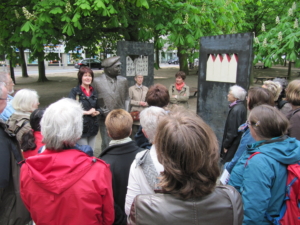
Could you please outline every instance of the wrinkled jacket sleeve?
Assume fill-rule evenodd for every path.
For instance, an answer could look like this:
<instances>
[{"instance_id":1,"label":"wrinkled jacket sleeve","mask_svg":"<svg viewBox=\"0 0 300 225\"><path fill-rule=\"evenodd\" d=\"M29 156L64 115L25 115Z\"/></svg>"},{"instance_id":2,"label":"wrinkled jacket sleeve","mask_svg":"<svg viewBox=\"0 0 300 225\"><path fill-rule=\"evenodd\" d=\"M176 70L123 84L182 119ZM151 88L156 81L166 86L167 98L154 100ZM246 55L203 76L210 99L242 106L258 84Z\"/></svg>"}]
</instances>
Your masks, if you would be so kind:
<instances>
[{"instance_id":1,"label":"wrinkled jacket sleeve","mask_svg":"<svg viewBox=\"0 0 300 225\"><path fill-rule=\"evenodd\" d=\"M72 88L68 96L70 98L76 100L76 92L75 88Z\"/></svg>"},{"instance_id":2,"label":"wrinkled jacket sleeve","mask_svg":"<svg viewBox=\"0 0 300 225\"><path fill-rule=\"evenodd\" d=\"M129 88L129 92L130 104L133 105L139 106L140 101L136 100L134 100L134 86L133 86Z\"/></svg>"},{"instance_id":3,"label":"wrinkled jacket sleeve","mask_svg":"<svg viewBox=\"0 0 300 225\"><path fill-rule=\"evenodd\" d=\"M238 148L233 158L230 162L227 163L226 162L224 167L226 168L230 174L233 168L244 152L247 148L247 145L250 144L254 143L255 141L250 132L249 127L245 132L242 137Z\"/></svg>"},{"instance_id":4,"label":"wrinkled jacket sleeve","mask_svg":"<svg viewBox=\"0 0 300 225\"><path fill-rule=\"evenodd\" d=\"M250 159L244 171L243 177L243 181L241 189L242 197L244 205L244 225L252 225L263 224L264 217L268 207L271 196L271 189L274 178L274 172L268 164L263 155L264 154L259 154Z\"/></svg>"},{"instance_id":5,"label":"wrinkled jacket sleeve","mask_svg":"<svg viewBox=\"0 0 300 225\"><path fill-rule=\"evenodd\" d=\"M236 105L230 112L228 116L229 124L226 135L223 142L223 147L227 149L230 148L233 142L238 135L238 128L244 121L246 117L246 111L245 107L240 105Z\"/></svg>"},{"instance_id":6,"label":"wrinkled jacket sleeve","mask_svg":"<svg viewBox=\"0 0 300 225\"><path fill-rule=\"evenodd\" d=\"M106 189L105 194L102 196L103 204L102 210L103 222L104 225L108 225L113 224L115 218L114 205L113 193L112 186L112 175L109 167L107 167L104 171L103 177L102 175L103 180L104 181L100 182L102 187Z\"/></svg>"},{"instance_id":7,"label":"wrinkled jacket sleeve","mask_svg":"<svg viewBox=\"0 0 300 225\"><path fill-rule=\"evenodd\" d=\"M186 91L179 93L181 94L177 96L177 100L180 102L185 102L189 100L189 97L190 93L189 88L188 86L184 86L185 90Z\"/></svg>"}]
</instances>

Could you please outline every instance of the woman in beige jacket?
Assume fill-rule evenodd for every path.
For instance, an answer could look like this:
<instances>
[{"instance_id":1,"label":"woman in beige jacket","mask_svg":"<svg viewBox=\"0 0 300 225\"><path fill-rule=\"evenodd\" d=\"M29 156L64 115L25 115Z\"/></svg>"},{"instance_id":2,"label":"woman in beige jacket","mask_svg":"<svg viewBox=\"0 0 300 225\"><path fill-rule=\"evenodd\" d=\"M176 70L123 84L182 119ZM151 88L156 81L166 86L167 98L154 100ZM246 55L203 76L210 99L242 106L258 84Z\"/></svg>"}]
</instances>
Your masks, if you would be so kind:
<instances>
[{"instance_id":1,"label":"woman in beige jacket","mask_svg":"<svg viewBox=\"0 0 300 225\"><path fill-rule=\"evenodd\" d=\"M190 95L189 88L185 83L184 81L186 77L186 74L182 71L180 71L175 74L176 81L175 79L175 84L171 84L169 88L170 101L170 105L171 107L174 105L182 106L185 108L189 108L188 102L189 96Z\"/></svg>"},{"instance_id":2,"label":"woman in beige jacket","mask_svg":"<svg viewBox=\"0 0 300 225\"><path fill-rule=\"evenodd\" d=\"M136 75L135 78L136 84L132 86L129 88L130 106L130 112L138 111L139 112L149 106L145 100L148 89L147 87L142 85L143 81L143 76L141 75ZM137 131L139 127L140 123L139 121L134 121L133 124L131 137L135 137L134 136Z\"/></svg>"}]
</instances>

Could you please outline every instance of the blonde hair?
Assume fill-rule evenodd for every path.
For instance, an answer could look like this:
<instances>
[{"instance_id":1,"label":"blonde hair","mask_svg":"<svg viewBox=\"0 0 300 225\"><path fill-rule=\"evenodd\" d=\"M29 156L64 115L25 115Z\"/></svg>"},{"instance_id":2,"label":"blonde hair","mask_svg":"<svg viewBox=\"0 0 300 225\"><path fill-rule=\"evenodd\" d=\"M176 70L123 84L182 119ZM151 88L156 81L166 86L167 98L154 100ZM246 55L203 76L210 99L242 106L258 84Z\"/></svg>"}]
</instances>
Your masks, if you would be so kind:
<instances>
[{"instance_id":1,"label":"blonde hair","mask_svg":"<svg viewBox=\"0 0 300 225\"><path fill-rule=\"evenodd\" d=\"M126 111L122 109L115 109L110 112L107 116L105 122L105 124L111 138L115 140L117 140L125 138L129 136L131 132L133 121L133 120L130 114Z\"/></svg>"},{"instance_id":2,"label":"blonde hair","mask_svg":"<svg viewBox=\"0 0 300 225\"><path fill-rule=\"evenodd\" d=\"M15 95L12 101L12 105L14 109L23 112L31 112L35 110L37 108L33 107L39 103L39 97L36 91L35 90L27 89L20 89Z\"/></svg>"},{"instance_id":3,"label":"blonde hair","mask_svg":"<svg viewBox=\"0 0 300 225\"><path fill-rule=\"evenodd\" d=\"M286 94L286 100L290 103L295 106L299 106L300 104L300 80L293 80L292 83L291 81L287 87Z\"/></svg>"},{"instance_id":4,"label":"blonde hair","mask_svg":"<svg viewBox=\"0 0 300 225\"><path fill-rule=\"evenodd\" d=\"M266 89L270 90L272 93L274 97L274 101L277 101L282 90L282 87L280 83L278 82L276 82L268 80L263 82L263 85L266 86Z\"/></svg>"}]
</instances>

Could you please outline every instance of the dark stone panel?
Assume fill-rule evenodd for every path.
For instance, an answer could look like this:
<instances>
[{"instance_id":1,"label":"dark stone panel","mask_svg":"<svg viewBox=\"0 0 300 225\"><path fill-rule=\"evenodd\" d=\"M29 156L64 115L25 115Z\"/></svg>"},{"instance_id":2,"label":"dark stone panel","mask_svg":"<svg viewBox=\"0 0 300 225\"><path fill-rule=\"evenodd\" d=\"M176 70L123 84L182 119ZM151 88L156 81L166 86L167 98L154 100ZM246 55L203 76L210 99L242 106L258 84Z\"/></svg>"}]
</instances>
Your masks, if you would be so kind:
<instances>
[{"instance_id":1,"label":"dark stone panel","mask_svg":"<svg viewBox=\"0 0 300 225\"><path fill-rule=\"evenodd\" d=\"M123 41L119 41L117 44L117 55L120 56L120 60L122 64L121 69L121 75L126 77L128 81L129 87L135 84L134 77L135 76L126 76L126 57L129 55L140 56L138 55L148 56L148 76L144 76L143 86L144 85L148 87L154 84L154 45L153 43L135 42Z\"/></svg>"},{"instance_id":2,"label":"dark stone panel","mask_svg":"<svg viewBox=\"0 0 300 225\"><path fill-rule=\"evenodd\" d=\"M205 122L209 124L217 136L220 146L222 141L224 128L227 115L229 109L228 105L227 96L230 86L234 86L234 83L217 82L211 81L206 81L206 70L208 55L213 54L220 54L224 53L231 54L237 54L238 58L237 75L236 84L242 87L246 90L248 90L250 83L250 76L252 67L253 55L253 33L244 33L242 34L235 34L214 36L204 37L200 39L200 46L199 69L197 109L197 113Z\"/></svg>"}]
</instances>

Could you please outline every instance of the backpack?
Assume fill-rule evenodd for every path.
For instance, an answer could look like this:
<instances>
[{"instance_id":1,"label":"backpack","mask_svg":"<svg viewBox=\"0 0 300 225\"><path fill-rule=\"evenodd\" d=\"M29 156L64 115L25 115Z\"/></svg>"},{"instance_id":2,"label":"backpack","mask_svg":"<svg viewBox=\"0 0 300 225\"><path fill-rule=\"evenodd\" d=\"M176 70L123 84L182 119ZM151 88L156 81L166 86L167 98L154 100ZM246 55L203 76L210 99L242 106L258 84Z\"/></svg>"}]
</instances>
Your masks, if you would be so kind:
<instances>
[{"instance_id":1,"label":"backpack","mask_svg":"<svg viewBox=\"0 0 300 225\"><path fill-rule=\"evenodd\" d=\"M267 219L275 225L299 225L300 223L300 160L298 163L294 164L287 165L287 176L286 189L284 201L278 217L274 217L270 216L267 212L265 215ZM249 160L255 155L261 153L259 152L255 152L248 158L245 167L247 166Z\"/></svg>"}]
</instances>

